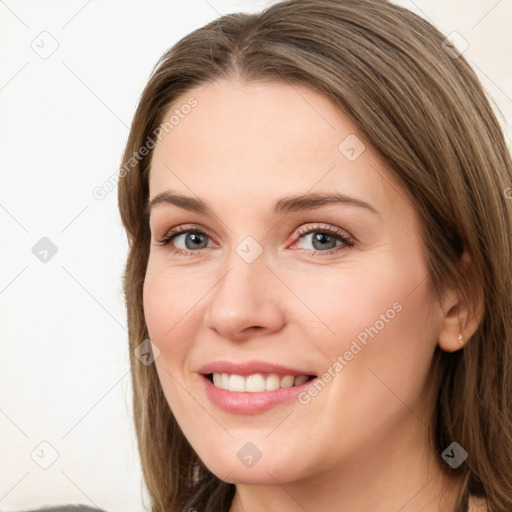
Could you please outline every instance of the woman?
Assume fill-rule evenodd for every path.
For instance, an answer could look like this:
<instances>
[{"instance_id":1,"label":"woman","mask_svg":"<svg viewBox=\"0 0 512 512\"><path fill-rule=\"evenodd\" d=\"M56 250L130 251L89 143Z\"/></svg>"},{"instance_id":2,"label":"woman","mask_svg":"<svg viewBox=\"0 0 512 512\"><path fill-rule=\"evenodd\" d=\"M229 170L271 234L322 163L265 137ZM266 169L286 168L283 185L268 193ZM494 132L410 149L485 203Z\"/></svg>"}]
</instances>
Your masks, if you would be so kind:
<instances>
[{"instance_id":1,"label":"woman","mask_svg":"<svg viewBox=\"0 0 512 512\"><path fill-rule=\"evenodd\" d=\"M131 244L124 279L128 316L136 427L144 473L154 511L413 511L511 511L512 507L512 335L511 201L512 165L501 130L475 74L461 55L429 23L404 9L379 0L289 0L275 4L258 15L226 15L182 39L159 61L141 97L125 152L119 185L120 213Z\"/></svg>"}]
</instances>

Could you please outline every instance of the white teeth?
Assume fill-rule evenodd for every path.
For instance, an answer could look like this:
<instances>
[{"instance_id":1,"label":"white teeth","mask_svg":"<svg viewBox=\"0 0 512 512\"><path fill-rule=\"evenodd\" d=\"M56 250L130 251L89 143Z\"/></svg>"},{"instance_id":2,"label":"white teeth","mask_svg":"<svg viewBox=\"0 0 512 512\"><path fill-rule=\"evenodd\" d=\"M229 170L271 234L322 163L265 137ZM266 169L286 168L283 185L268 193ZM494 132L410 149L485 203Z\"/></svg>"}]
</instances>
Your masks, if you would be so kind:
<instances>
[{"instance_id":1,"label":"white teeth","mask_svg":"<svg viewBox=\"0 0 512 512\"><path fill-rule=\"evenodd\" d=\"M231 391L241 392L245 391L245 378L239 375L230 375L229 378L228 388L230 392Z\"/></svg>"},{"instance_id":2,"label":"white teeth","mask_svg":"<svg viewBox=\"0 0 512 512\"><path fill-rule=\"evenodd\" d=\"M266 386L265 379L262 374L255 374L248 376L245 380L245 390L251 392L259 392L264 391Z\"/></svg>"},{"instance_id":3,"label":"white teeth","mask_svg":"<svg viewBox=\"0 0 512 512\"><path fill-rule=\"evenodd\" d=\"M294 384L296 386L300 385L304 383L308 380L308 377L306 376L300 376L295 379Z\"/></svg>"},{"instance_id":4,"label":"white teeth","mask_svg":"<svg viewBox=\"0 0 512 512\"><path fill-rule=\"evenodd\" d=\"M265 385L265 389L268 390L275 390L280 388L280 380L279 376L275 374L272 374L267 377Z\"/></svg>"},{"instance_id":5,"label":"white teeth","mask_svg":"<svg viewBox=\"0 0 512 512\"><path fill-rule=\"evenodd\" d=\"M216 387L227 390L237 392L259 392L275 390L281 388L286 388L294 386L299 386L310 379L306 375L295 377L291 375L281 376L274 374L270 374L266 376L260 373L253 374L246 377L240 375L223 373L213 373L213 383Z\"/></svg>"},{"instance_id":6,"label":"white teeth","mask_svg":"<svg viewBox=\"0 0 512 512\"><path fill-rule=\"evenodd\" d=\"M288 376L282 377L280 383L280 387L286 388L287 387L292 387L294 384L295 379L293 376L289 375Z\"/></svg>"}]
</instances>

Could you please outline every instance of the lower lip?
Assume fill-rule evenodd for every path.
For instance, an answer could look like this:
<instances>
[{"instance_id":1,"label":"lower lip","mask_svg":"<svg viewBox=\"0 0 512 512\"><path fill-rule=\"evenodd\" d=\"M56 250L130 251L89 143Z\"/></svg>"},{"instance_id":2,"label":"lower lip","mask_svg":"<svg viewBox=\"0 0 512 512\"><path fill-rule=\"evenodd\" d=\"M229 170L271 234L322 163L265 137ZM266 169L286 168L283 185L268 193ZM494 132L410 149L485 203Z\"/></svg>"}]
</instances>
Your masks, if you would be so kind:
<instances>
[{"instance_id":1,"label":"lower lip","mask_svg":"<svg viewBox=\"0 0 512 512\"><path fill-rule=\"evenodd\" d=\"M205 391L209 399L220 408L228 412L242 414L255 414L263 412L291 400L304 391L307 387L315 382L317 378L312 379L300 385L287 388L280 388L276 390L259 392L234 392L218 388L210 381L208 377L201 375L205 387Z\"/></svg>"}]
</instances>

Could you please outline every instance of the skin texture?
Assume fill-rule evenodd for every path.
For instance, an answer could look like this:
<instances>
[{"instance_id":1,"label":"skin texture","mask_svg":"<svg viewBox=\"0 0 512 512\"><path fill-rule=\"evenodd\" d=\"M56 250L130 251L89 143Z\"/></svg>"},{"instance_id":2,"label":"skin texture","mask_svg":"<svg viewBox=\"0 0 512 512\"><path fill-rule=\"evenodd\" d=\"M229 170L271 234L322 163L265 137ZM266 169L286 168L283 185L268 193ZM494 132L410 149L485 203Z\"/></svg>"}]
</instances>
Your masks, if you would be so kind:
<instances>
[{"instance_id":1,"label":"skin texture","mask_svg":"<svg viewBox=\"0 0 512 512\"><path fill-rule=\"evenodd\" d=\"M276 83L244 83L237 81L218 81L192 90L177 100L168 113L194 96L199 104L157 143L151 162L150 199L167 190L204 200L213 212L205 215L166 204L153 207L150 219L152 242L144 287L144 310L150 337L162 352L155 362L164 393L183 432L204 463L218 478L238 484L231 512L269 510L284 512L334 510L389 512L454 510L460 484L440 471L442 460L427 444L427 426L435 404L429 367L437 343L447 350L460 349L459 330L467 340L476 325L450 289L440 305L430 285L419 233L419 222L409 197L361 134L329 99L303 86ZM197 372L201 365L217 360L263 360L311 371L320 376L331 367L364 329L374 325L395 303L401 307L324 388L305 405L293 400L258 415L240 415L219 410L205 395ZM306 211L272 214L273 202L292 194L340 192L369 203L378 213L357 206L333 204ZM317 224L339 228L355 244L351 247L336 242L337 253L325 255L309 234L299 240L296 229L311 226L309 233L323 232ZM177 255L172 248L187 250L184 234L163 247L157 243L171 228L189 223L206 234L204 248L196 249L189 239L189 255ZM240 257L235 248L248 236L254 237L264 252L250 264ZM351 133L366 145L364 151L352 162L337 147ZM247 442L254 443L263 457L249 469L236 456Z\"/></svg>"}]
</instances>

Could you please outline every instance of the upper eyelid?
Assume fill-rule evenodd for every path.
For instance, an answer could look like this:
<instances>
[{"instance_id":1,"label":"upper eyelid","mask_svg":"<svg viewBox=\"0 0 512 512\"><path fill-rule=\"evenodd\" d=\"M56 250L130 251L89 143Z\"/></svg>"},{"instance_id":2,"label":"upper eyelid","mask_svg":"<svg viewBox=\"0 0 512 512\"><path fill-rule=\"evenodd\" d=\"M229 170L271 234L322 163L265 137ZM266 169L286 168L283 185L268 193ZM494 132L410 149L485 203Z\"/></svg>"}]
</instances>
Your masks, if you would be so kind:
<instances>
[{"instance_id":1,"label":"upper eyelid","mask_svg":"<svg viewBox=\"0 0 512 512\"><path fill-rule=\"evenodd\" d=\"M325 222L311 222L309 223L303 223L298 227L294 228L291 232L292 234L298 231L311 230L315 229L319 230L332 228L343 232L349 234L345 229L333 225L333 224ZM164 236L174 231L178 232L195 231L200 231L210 235L211 231L209 229L197 224L193 223L185 223L183 224L179 224L169 229L165 230ZM157 231L156 229L153 231Z\"/></svg>"},{"instance_id":2,"label":"upper eyelid","mask_svg":"<svg viewBox=\"0 0 512 512\"><path fill-rule=\"evenodd\" d=\"M162 236L165 237L172 233L176 235L185 233L190 232L201 232L211 237L211 232L207 229L201 226L194 224L181 224L176 226L165 231Z\"/></svg>"},{"instance_id":3,"label":"upper eyelid","mask_svg":"<svg viewBox=\"0 0 512 512\"><path fill-rule=\"evenodd\" d=\"M318 223L309 223L303 224L294 230L293 233L298 232L304 234L315 231L321 232L324 231L330 232L332 234L338 233L339 234L348 237L353 238L351 234L346 230L342 228L329 223L322 222Z\"/></svg>"}]
</instances>

